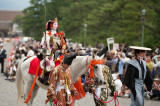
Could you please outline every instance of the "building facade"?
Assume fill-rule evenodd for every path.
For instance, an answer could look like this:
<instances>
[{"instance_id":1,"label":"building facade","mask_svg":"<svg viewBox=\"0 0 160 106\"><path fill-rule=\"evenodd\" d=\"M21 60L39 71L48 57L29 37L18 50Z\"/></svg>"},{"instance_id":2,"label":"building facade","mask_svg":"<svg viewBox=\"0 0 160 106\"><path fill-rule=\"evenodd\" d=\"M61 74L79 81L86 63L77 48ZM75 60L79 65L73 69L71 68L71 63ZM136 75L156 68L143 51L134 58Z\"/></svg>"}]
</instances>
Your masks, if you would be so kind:
<instances>
[{"instance_id":1,"label":"building facade","mask_svg":"<svg viewBox=\"0 0 160 106\"><path fill-rule=\"evenodd\" d=\"M11 35L18 34L22 33L22 30L17 27L19 26L15 23L13 23L14 18L18 15L23 15L23 12L22 11L18 11L6 10L0 10L0 37L2 38L6 37L10 37Z\"/></svg>"}]
</instances>

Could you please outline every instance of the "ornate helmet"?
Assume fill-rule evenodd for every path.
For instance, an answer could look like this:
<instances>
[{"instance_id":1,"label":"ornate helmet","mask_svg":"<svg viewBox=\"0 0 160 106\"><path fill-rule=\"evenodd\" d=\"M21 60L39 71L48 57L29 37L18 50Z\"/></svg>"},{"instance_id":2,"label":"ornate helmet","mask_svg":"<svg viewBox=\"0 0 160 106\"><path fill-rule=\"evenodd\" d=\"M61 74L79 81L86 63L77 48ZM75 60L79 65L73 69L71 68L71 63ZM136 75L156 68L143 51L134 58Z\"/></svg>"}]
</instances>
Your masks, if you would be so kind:
<instances>
[{"instance_id":1,"label":"ornate helmet","mask_svg":"<svg viewBox=\"0 0 160 106\"><path fill-rule=\"evenodd\" d=\"M55 22L58 22L58 19L56 18L53 20L49 20L46 24L46 30L51 30L53 26L54 21ZM58 27L59 29L59 24Z\"/></svg>"}]
</instances>

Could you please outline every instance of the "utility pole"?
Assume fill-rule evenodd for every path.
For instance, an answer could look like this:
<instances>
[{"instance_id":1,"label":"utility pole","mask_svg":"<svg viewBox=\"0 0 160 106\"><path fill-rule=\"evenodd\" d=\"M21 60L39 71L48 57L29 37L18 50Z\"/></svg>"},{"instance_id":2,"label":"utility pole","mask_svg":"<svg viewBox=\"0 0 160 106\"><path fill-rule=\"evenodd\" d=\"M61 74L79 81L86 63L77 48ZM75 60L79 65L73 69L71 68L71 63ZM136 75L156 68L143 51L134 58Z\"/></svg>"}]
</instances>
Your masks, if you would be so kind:
<instances>
[{"instance_id":1,"label":"utility pole","mask_svg":"<svg viewBox=\"0 0 160 106\"><path fill-rule=\"evenodd\" d=\"M84 37L85 41L84 42L86 41L86 36L87 28L87 24L84 24Z\"/></svg>"},{"instance_id":2,"label":"utility pole","mask_svg":"<svg viewBox=\"0 0 160 106\"><path fill-rule=\"evenodd\" d=\"M144 45L144 24L146 11L144 8L142 11L142 48Z\"/></svg>"}]
</instances>

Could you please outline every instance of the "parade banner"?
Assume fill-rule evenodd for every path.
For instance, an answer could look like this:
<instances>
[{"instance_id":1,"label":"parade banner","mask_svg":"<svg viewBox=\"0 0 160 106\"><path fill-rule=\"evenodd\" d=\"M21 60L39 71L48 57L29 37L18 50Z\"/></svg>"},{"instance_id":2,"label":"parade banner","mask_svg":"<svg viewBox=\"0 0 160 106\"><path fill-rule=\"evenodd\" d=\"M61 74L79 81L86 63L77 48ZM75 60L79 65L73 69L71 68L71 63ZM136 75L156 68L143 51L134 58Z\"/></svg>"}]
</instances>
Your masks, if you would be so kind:
<instances>
[{"instance_id":1,"label":"parade banner","mask_svg":"<svg viewBox=\"0 0 160 106\"><path fill-rule=\"evenodd\" d=\"M114 43L113 46L113 50L117 51L118 49L119 51L119 44L118 43Z\"/></svg>"},{"instance_id":2,"label":"parade banner","mask_svg":"<svg viewBox=\"0 0 160 106\"><path fill-rule=\"evenodd\" d=\"M110 44L114 44L114 38L107 38L107 41L108 49L110 52Z\"/></svg>"}]
</instances>

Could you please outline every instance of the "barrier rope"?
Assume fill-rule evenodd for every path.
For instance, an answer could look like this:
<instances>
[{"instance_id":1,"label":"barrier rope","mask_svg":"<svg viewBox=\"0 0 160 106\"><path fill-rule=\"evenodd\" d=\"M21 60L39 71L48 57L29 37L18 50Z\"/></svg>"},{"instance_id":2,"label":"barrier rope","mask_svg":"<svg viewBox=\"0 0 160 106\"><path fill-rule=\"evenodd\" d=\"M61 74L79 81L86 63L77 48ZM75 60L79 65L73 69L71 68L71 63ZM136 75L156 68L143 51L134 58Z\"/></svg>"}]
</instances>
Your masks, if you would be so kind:
<instances>
[{"instance_id":1,"label":"barrier rope","mask_svg":"<svg viewBox=\"0 0 160 106\"><path fill-rule=\"evenodd\" d=\"M115 102L115 106L119 106L119 102L117 98L118 93L115 93L114 97L109 101L107 102L103 101L99 99L95 92L94 93L95 96L100 102L105 103L109 103L114 100ZM118 104L117 105L117 103L118 103Z\"/></svg>"},{"instance_id":2,"label":"barrier rope","mask_svg":"<svg viewBox=\"0 0 160 106\"><path fill-rule=\"evenodd\" d=\"M109 103L113 101L114 99L115 103L115 106L119 106L119 102L117 98L118 93L115 93L114 97L109 101L107 102L103 101L99 99L95 92L94 93L95 96L100 102L105 103ZM54 99L54 103L53 106L56 104L59 104L61 106L63 105L56 99L55 101ZM73 100L71 104L69 104L69 106L73 106L72 105L74 102L74 97ZM50 101L50 105L53 105L51 103L51 99ZM117 103L118 103L118 104L117 105Z\"/></svg>"},{"instance_id":3,"label":"barrier rope","mask_svg":"<svg viewBox=\"0 0 160 106\"><path fill-rule=\"evenodd\" d=\"M57 99L53 101L54 103L53 106L54 106L54 104L58 104L57 103L61 106L63 105L61 104ZM50 98L50 101L48 98L45 102L46 105L49 101L50 106L52 106L52 102ZM71 103L70 102L69 106L73 106L71 105L73 104L75 100L73 96L73 99ZM77 96L81 94L79 92L79 94Z\"/></svg>"}]
</instances>

